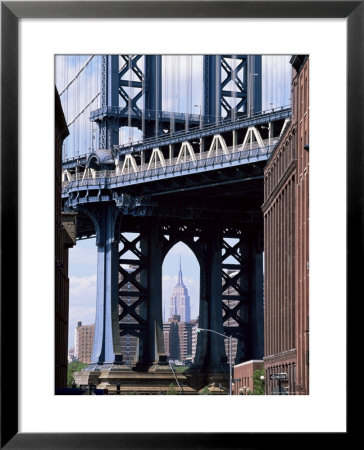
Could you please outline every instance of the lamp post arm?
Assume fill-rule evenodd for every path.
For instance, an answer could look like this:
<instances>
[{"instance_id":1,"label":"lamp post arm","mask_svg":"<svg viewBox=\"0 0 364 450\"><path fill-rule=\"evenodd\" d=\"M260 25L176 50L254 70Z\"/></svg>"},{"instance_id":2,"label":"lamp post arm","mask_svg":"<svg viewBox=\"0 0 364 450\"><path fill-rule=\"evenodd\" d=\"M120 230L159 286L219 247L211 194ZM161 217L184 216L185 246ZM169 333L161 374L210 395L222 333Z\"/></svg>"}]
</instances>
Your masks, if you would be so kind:
<instances>
[{"instance_id":1,"label":"lamp post arm","mask_svg":"<svg viewBox=\"0 0 364 450\"><path fill-rule=\"evenodd\" d=\"M214 330L209 329L199 328L199 330L204 331L209 331L224 337L227 338L228 338L231 336L223 334L218 332Z\"/></svg>"},{"instance_id":2,"label":"lamp post arm","mask_svg":"<svg viewBox=\"0 0 364 450\"><path fill-rule=\"evenodd\" d=\"M226 335L218 332L214 330L209 329L197 328L197 331L208 331L216 334L221 336L225 338L229 338L229 385L229 395L232 395L232 336L230 335Z\"/></svg>"}]
</instances>

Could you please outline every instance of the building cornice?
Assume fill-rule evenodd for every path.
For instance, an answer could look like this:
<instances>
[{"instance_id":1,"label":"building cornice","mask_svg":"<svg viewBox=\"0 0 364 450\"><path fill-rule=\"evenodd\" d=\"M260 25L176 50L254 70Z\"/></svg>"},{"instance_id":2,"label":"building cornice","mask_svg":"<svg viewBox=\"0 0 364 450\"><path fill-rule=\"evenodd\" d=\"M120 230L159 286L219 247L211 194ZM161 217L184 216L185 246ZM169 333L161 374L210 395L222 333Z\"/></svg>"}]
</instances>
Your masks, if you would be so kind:
<instances>
[{"instance_id":1,"label":"building cornice","mask_svg":"<svg viewBox=\"0 0 364 450\"><path fill-rule=\"evenodd\" d=\"M297 166L297 159L293 159L288 166L278 182L274 188L271 192L266 200L261 207L261 208L264 214L267 211L271 205L276 198L276 197L279 192L287 182L288 180L296 170Z\"/></svg>"},{"instance_id":2,"label":"building cornice","mask_svg":"<svg viewBox=\"0 0 364 450\"><path fill-rule=\"evenodd\" d=\"M263 357L264 364L265 366L270 365L270 366L284 362L286 363L289 362L296 362L297 354L296 349L292 349L272 355L270 355Z\"/></svg>"}]
</instances>

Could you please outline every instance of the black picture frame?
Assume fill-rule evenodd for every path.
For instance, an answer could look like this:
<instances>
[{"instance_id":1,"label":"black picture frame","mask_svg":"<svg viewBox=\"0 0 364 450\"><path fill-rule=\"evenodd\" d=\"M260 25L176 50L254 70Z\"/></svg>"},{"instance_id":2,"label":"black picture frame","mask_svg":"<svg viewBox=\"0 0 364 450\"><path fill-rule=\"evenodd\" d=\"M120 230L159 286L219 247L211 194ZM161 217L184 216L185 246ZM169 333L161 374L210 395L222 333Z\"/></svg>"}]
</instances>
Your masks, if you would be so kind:
<instances>
[{"instance_id":1,"label":"black picture frame","mask_svg":"<svg viewBox=\"0 0 364 450\"><path fill-rule=\"evenodd\" d=\"M1 391L1 448L12 449L94 449L111 448L130 449L145 448L158 449L207 448L211 449L242 448L261 448L263 440L272 447L271 439L279 437L280 446L286 445L292 438L289 433L268 434L244 433L36 433L18 433L18 403L19 397L15 375L18 369L18 265L18 62L18 21L22 18L231 18L347 18L347 26L347 156L347 299L358 300L362 291L360 283L363 272L363 196L364 100L364 1L211 1L181 1L99 1L87 2L7 1L1 2L1 253L1 371L0 375ZM335 437L336 443L349 436L350 426L348 418L347 432ZM5 374L11 361L12 378L10 386ZM353 348L348 345L348 363ZM301 438L310 438L308 433ZM316 432L315 443L319 437Z\"/></svg>"}]
</instances>

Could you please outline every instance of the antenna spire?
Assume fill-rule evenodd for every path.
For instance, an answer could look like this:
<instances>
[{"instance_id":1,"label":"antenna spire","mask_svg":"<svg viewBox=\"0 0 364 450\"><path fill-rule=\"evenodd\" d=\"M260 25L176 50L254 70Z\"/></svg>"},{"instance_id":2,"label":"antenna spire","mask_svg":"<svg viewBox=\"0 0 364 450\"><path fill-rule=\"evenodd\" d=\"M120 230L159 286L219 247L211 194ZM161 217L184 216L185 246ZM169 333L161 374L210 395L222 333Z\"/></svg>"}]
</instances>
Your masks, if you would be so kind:
<instances>
[{"instance_id":1,"label":"antenna spire","mask_svg":"<svg viewBox=\"0 0 364 450\"><path fill-rule=\"evenodd\" d=\"M181 259L181 255L180 258L179 270L178 279L178 285L182 286L183 285L182 274Z\"/></svg>"}]
</instances>

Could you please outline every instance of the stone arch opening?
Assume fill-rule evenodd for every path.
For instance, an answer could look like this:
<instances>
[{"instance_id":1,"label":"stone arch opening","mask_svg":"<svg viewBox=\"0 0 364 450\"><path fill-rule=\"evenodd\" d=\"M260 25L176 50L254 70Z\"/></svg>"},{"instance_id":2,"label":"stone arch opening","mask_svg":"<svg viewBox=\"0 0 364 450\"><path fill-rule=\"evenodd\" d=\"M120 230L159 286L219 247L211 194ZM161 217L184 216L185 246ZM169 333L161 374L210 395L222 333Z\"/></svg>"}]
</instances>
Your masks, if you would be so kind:
<instances>
[{"instance_id":1,"label":"stone arch opening","mask_svg":"<svg viewBox=\"0 0 364 450\"><path fill-rule=\"evenodd\" d=\"M188 366L194 363L194 357L196 352L197 340L197 332L199 312L200 296L200 264L195 254L190 247L184 241L179 241L171 246L165 254L162 269L162 293L163 329L165 351L169 362L177 365Z\"/></svg>"}]
</instances>

